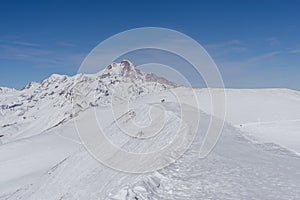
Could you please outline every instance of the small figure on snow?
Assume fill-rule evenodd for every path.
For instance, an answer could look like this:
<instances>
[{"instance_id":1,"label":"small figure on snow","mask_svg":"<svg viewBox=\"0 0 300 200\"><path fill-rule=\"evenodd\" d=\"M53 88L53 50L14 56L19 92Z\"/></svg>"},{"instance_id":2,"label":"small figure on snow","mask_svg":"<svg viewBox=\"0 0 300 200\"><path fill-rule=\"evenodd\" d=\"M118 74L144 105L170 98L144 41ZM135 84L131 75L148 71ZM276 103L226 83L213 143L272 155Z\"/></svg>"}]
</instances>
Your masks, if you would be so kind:
<instances>
[{"instance_id":1,"label":"small figure on snow","mask_svg":"<svg viewBox=\"0 0 300 200\"><path fill-rule=\"evenodd\" d=\"M137 133L137 137L142 137L144 135L143 131L140 131Z\"/></svg>"}]
</instances>

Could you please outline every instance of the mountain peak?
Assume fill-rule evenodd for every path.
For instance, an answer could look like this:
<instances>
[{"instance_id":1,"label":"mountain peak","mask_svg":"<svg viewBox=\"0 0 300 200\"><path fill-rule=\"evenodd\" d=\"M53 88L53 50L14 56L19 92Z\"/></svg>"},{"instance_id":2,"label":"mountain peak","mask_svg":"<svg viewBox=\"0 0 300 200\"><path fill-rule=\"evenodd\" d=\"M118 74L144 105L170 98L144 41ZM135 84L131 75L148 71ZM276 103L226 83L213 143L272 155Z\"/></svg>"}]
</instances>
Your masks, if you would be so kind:
<instances>
[{"instance_id":1,"label":"mountain peak","mask_svg":"<svg viewBox=\"0 0 300 200\"><path fill-rule=\"evenodd\" d=\"M135 68L133 64L133 63L128 60L123 60L119 63L114 62L108 66L107 67L108 70L111 70L113 68L119 68L117 67L134 69Z\"/></svg>"},{"instance_id":2,"label":"mountain peak","mask_svg":"<svg viewBox=\"0 0 300 200\"><path fill-rule=\"evenodd\" d=\"M147 73L143 72L137 68L136 68L134 64L128 60L123 60L119 63L114 62L98 73L99 78L103 81L108 80L113 83L118 82L126 82L130 81L134 82L138 81L147 82L152 82L159 83L164 85L173 87L177 86L176 84L162 77L160 77L152 73Z\"/></svg>"},{"instance_id":3,"label":"mountain peak","mask_svg":"<svg viewBox=\"0 0 300 200\"><path fill-rule=\"evenodd\" d=\"M130 77L130 76L133 78L137 78L137 74L141 74L140 70L137 70L134 65L130 61L126 60L124 60L119 63L114 62L105 68L104 70L100 71L100 75L101 74L104 76L102 77L115 76Z\"/></svg>"}]
</instances>

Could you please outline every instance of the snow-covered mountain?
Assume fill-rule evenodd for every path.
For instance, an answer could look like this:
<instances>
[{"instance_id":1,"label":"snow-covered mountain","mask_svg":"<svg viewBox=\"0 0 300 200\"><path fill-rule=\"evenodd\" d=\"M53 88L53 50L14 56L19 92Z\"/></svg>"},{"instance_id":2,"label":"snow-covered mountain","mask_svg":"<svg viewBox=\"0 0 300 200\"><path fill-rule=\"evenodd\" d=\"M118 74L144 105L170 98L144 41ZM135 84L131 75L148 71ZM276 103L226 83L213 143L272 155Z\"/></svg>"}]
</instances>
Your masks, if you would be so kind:
<instances>
[{"instance_id":1,"label":"snow-covered mountain","mask_svg":"<svg viewBox=\"0 0 300 200\"><path fill-rule=\"evenodd\" d=\"M5 143L18 139L28 137L47 130L67 121L79 112L92 106L104 106L110 103L115 90L125 90L128 98L133 99L151 93L156 93L176 86L176 84L154 74L145 73L134 67L132 63L128 61L123 61L120 63L113 63L103 70L96 74L80 74L70 77L63 75L54 74L40 83L32 82L26 85L21 91L7 88L0 88L0 94L1 98L0 105L0 128L0 135L2 135L2 142ZM128 100L120 98L117 100L121 101Z\"/></svg>"},{"instance_id":2,"label":"snow-covered mountain","mask_svg":"<svg viewBox=\"0 0 300 200\"><path fill-rule=\"evenodd\" d=\"M206 159L199 159L199 150L211 119L212 109L209 94L222 92L218 89L196 89L180 87L162 78L139 71L128 61L112 64L97 74L80 74L72 77L54 75L40 83L31 83L21 90L4 89L0 96L1 113L0 118L0 139L6 144L0 145L0 199L10 200L21 199L28 200L39 199L53 199L70 200L79 199L144 200L172 199L176 200L189 199L300 199L300 160L298 155L289 150L296 151L288 140L278 139L271 141L259 140L258 134L265 134L264 129L269 133L277 130L275 137L292 138L296 145L300 143L297 127L291 135L288 131L296 127L290 124L283 125L282 132L275 126L281 119L295 124L300 117L300 93L295 91L280 89L250 90L226 90L227 100L227 109L226 122L219 142ZM131 174L114 170L98 162L86 151L77 133L81 126L87 129L80 134L88 134L94 131L91 115L95 115L102 119L103 127L108 132L107 136L116 145L133 152L151 152L168 145L182 125L186 127L185 131L189 132L196 112L200 115L199 131L191 146L184 155L165 168L144 174ZM161 113L152 111L157 105L164 109L165 124L161 131L148 140L133 138L123 133L118 125L128 126L129 119L142 126L161 119ZM121 104L125 101L131 101L131 112L120 113L122 117L115 119L109 108L112 99ZM189 102L193 95L192 90L198 96L200 110ZM274 124L261 129L257 125L250 130L251 124L262 122ZM182 110L189 114L185 121L181 119ZM184 104L180 105L174 94L180 95ZM259 142L249 139L249 134ZM125 90L126 96L119 92ZM152 117L147 116L151 110ZM183 130L180 134L186 134ZM268 138L272 138L271 133Z\"/></svg>"},{"instance_id":3,"label":"snow-covered mountain","mask_svg":"<svg viewBox=\"0 0 300 200\"><path fill-rule=\"evenodd\" d=\"M16 92L16 90L12 88L2 87L0 87L0 95L8 95L8 94Z\"/></svg>"}]
</instances>

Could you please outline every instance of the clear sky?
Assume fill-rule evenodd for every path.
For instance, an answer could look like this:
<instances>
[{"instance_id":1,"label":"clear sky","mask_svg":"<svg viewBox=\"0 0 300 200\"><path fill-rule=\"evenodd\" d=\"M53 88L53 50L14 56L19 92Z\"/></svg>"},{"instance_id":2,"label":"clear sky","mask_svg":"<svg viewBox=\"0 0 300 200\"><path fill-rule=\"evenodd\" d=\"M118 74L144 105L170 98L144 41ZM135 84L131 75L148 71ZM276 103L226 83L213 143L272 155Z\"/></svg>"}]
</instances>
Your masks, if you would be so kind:
<instances>
[{"instance_id":1,"label":"clear sky","mask_svg":"<svg viewBox=\"0 0 300 200\"><path fill-rule=\"evenodd\" d=\"M153 26L173 29L184 33L193 38L203 45L216 62L223 76L226 87L235 88L255 88L282 87L300 90L300 1L295 0L277 1L249 1L200 1L153 1L59 1L55 0L47 1L10 1L1 1L0 10L0 86L14 87L19 89L31 81L40 81L54 73L72 75L76 73L83 59L98 43L115 34L132 28Z\"/></svg>"}]
</instances>

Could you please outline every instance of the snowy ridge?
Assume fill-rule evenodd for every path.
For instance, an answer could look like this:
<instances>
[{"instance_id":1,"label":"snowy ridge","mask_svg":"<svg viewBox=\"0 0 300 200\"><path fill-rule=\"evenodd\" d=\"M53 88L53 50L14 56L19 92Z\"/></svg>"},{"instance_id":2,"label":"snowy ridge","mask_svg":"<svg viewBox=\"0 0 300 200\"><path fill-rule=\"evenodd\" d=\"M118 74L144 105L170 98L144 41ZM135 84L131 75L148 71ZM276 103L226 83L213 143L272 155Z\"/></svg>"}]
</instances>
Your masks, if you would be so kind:
<instances>
[{"instance_id":1,"label":"snowy ridge","mask_svg":"<svg viewBox=\"0 0 300 200\"><path fill-rule=\"evenodd\" d=\"M35 182L22 187L12 195L8 195L6 199L61 199L65 200L82 199L132 200L167 200L172 199L176 200L189 199L193 200L204 199L296 199L300 194L298 189L300 182L299 172L300 158L286 154L279 154L273 151L266 151L262 146L258 146L245 139L236 128L226 124L221 139L212 153L205 159L199 159L198 154L204 131L208 128L209 115L201 113L200 133L190 148L183 156L170 166L152 173L142 174L130 174L117 171L100 164L95 160L83 149L73 154L55 165L45 173ZM137 150L146 146L133 141L128 144L132 149ZM145 111L139 109L139 105L145 104L144 100L136 100L137 106L134 110L138 114ZM78 123L90 123L83 115L79 115ZM100 115L109 114L104 110L97 106L96 111ZM165 128L168 133L174 133L176 126L170 126ZM178 114L176 109L171 109L170 117ZM158 147L159 143L148 142L148 144ZM126 138L118 138L120 143L126 142ZM160 97L152 97L152 101L159 101ZM177 106L174 102L168 107ZM169 120L175 125L178 121ZM64 130L64 124L58 130ZM119 134L116 129L112 134ZM111 124L109 119L106 124ZM92 111L89 108L86 112Z\"/></svg>"}]
</instances>

